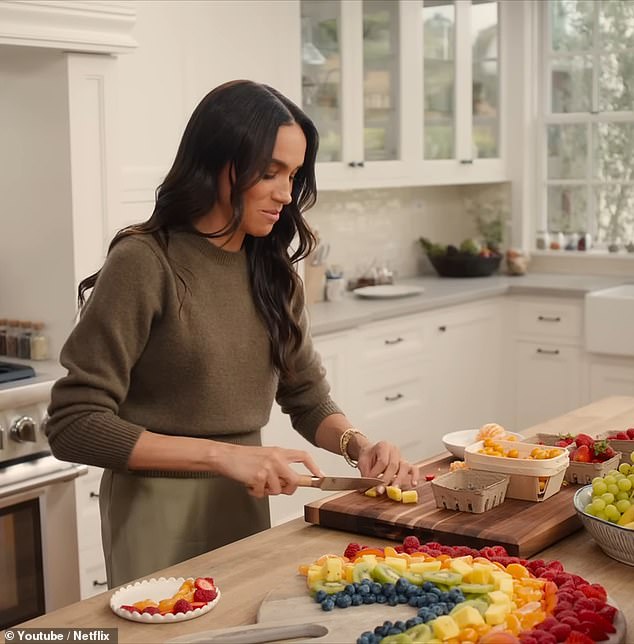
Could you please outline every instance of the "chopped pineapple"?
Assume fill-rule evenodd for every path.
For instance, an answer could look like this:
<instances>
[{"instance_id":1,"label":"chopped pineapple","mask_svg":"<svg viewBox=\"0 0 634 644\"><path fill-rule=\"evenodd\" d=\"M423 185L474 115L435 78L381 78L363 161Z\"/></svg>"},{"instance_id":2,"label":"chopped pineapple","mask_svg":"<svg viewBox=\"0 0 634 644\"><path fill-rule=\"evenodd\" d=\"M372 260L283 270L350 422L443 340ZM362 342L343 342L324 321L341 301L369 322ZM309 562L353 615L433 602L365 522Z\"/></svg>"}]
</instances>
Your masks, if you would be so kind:
<instances>
[{"instance_id":1,"label":"chopped pineapple","mask_svg":"<svg viewBox=\"0 0 634 644\"><path fill-rule=\"evenodd\" d=\"M460 628L462 629L471 625L475 625L484 624L484 619L481 613L473 606L464 606L451 615Z\"/></svg>"},{"instance_id":2,"label":"chopped pineapple","mask_svg":"<svg viewBox=\"0 0 634 644\"><path fill-rule=\"evenodd\" d=\"M500 603L492 603L486 610L484 616L486 623L493 626L504 623L507 615L510 611L510 607Z\"/></svg>"},{"instance_id":3,"label":"chopped pineapple","mask_svg":"<svg viewBox=\"0 0 634 644\"><path fill-rule=\"evenodd\" d=\"M449 566L450 570L454 571L461 574L464 577L473 571L473 568L470 564L463 560L457 559L452 559Z\"/></svg>"},{"instance_id":4,"label":"chopped pineapple","mask_svg":"<svg viewBox=\"0 0 634 644\"><path fill-rule=\"evenodd\" d=\"M492 575L491 569L487 567L483 567L476 563L473 566L471 571L465 577L465 581L469 583L480 584L487 584L491 583Z\"/></svg>"},{"instance_id":5,"label":"chopped pineapple","mask_svg":"<svg viewBox=\"0 0 634 644\"><path fill-rule=\"evenodd\" d=\"M403 572L407 570L408 564L407 560L405 558L397 557L391 557L389 556L384 559L385 564L394 569L398 571Z\"/></svg>"},{"instance_id":6,"label":"chopped pineapple","mask_svg":"<svg viewBox=\"0 0 634 644\"><path fill-rule=\"evenodd\" d=\"M408 490L402 492L402 497L401 499L402 503L418 503L418 494L417 490Z\"/></svg>"},{"instance_id":7,"label":"chopped pineapple","mask_svg":"<svg viewBox=\"0 0 634 644\"><path fill-rule=\"evenodd\" d=\"M431 622L434 634L437 638L444 641L449 639L458 637L460 632L460 628L454 619L450 616L446 615L441 615Z\"/></svg>"},{"instance_id":8,"label":"chopped pineapple","mask_svg":"<svg viewBox=\"0 0 634 644\"><path fill-rule=\"evenodd\" d=\"M440 570L442 566L442 561L438 560L431 561L413 561L410 563L409 570L414 573L420 574L426 572L434 572Z\"/></svg>"},{"instance_id":9,"label":"chopped pineapple","mask_svg":"<svg viewBox=\"0 0 634 644\"><path fill-rule=\"evenodd\" d=\"M402 490L395 486L387 486L386 489L387 494L390 499L400 502L402 498Z\"/></svg>"},{"instance_id":10,"label":"chopped pineapple","mask_svg":"<svg viewBox=\"0 0 634 644\"><path fill-rule=\"evenodd\" d=\"M328 557L324 565L325 581L329 582L340 581L343 577L343 563L341 558L337 557Z\"/></svg>"},{"instance_id":11,"label":"chopped pineapple","mask_svg":"<svg viewBox=\"0 0 634 644\"><path fill-rule=\"evenodd\" d=\"M376 487L372 487L370 488L364 492L365 495L369 497L373 497L373 498L378 496L378 492Z\"/></svg>"}]
</instances>

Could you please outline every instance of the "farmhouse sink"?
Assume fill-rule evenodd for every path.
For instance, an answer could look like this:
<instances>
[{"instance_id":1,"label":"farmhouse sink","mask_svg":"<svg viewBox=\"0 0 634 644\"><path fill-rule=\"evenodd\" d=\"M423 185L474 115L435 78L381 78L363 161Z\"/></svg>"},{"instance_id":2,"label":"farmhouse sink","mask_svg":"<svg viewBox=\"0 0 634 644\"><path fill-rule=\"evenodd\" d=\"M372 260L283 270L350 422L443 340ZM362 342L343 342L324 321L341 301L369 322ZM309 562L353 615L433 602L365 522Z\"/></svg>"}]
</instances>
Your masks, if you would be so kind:
<instances>
[{"instance_id":1,"label":"farmhouse sink","mask_svg":"<svg viewBox=\"0 0 634 644\"><path fill-rule=\"evenodd\" d=\"M634 284L625 284L618 286L591 292L585 295L585 342L587 351L591 352L627 356L634 356Z\"/></svg>"}]
</instances>

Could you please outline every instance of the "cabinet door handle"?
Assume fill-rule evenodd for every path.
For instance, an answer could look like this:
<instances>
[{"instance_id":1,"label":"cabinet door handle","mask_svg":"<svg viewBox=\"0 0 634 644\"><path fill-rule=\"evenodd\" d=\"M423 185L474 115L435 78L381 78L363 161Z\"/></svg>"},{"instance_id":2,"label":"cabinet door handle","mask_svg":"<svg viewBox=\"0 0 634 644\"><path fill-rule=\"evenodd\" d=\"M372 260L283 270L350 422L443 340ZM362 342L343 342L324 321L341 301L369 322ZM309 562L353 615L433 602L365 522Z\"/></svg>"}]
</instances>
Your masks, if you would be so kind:
<instances>
[{"instance_id":1,"label":"cabinet door handle","mask_svg":"<svg viewBox=\"0 0 634 644\"><path fill-rule=\"evenodd\" d=\"M385 400L386 402L390 402L398 400L404 397L403 394L399 393L395 394L397 395L391 396L385 396Z\"/></svg>"},{"instance_id":2,"label":"cabinet door handle","mask_svg":"<svg viewBox=\"0 0 634 644\"><path fill-rule=\"evenodd\" d=\"M556 317L550 316L544 316L540 315L539 317L538 315L538 321L555 322L560 322L561 320L560 316L554 316Z\"/></svg>"},{"instance_id":3,"label":"cabinet door handle","mask_svg":"<svg viewBox=\"0 0 634 644\"><path fill-rule=\"evenodd\" d=\"M364 161L352 161L348 163L348 165L349 167L356 168L356 167L363 168L365 164L364 165Z\"/></svg>"},{"instance_id":4,"label":"cabinet door handle","mask_svg":"<svg viewBox=\"0 0 634 644\"><path fill-rule=\"evenodd\" d=\"M101 586L105 586L107 585L107 581L103 581L93 580L92 585L95 587Z\"/></svg>"},{"instance_id":5,"label":"cabinet door handle","mask_svg":"<svg viewBox=\"0 0 634 644\"><path fill-rule=\"evenodd\" d=\"M99 493L97 493L93 491L92 490L89 494L89 498L99 498Z\"/></svg>"},{"instance_id":6,"label":"cabinet door handle","mask_svg":"<svg viewBox=\"0 0 634 644\"><path fill-rule=\"evenodd\" d=\"M391 339L393 340L387 339L383 342L387 345L394 345L402 342L405 340L401 337L397 337L396 339Z\"/></svg>"},{"instance_id":7,"label":"cabinet door handle","mask_svg":"<svg viewBox=\"0 0 634 644\"><path fill-rule=\"evenodd\" d=\"M559 355L560 351L558 349L550 350L546 350L541 348L537 348L536 352L539 354L554 355Z\"/></svg>"},{"instance_id":8,"label":"cabinet door handle","mask_svg":"<svg viewBox=\"0 0 634 644\"><path fill-rule=\"evenodd\" d=\"M473 164L473 159L461 159L460 162L462 164Z\"/></svg>"},{"instance_id":9,"label":"cabinet door handle","mask_svg":"<svg viewBox=\"0 0 634 644\"><path fill-rule=\"evenodd\" d=\"M442 325L438 327L438 331L441 332L445 332L447 328L445 325Z\"/></svg>"}]
</instances>

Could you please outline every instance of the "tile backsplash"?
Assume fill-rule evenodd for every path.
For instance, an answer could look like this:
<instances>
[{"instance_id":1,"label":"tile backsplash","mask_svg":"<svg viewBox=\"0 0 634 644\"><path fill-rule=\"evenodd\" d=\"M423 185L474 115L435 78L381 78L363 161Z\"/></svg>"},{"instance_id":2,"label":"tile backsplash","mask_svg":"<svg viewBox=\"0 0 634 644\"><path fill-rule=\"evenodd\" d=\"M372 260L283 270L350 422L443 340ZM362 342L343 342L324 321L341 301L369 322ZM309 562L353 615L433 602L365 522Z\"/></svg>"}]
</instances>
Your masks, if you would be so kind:
<instances>
[{"instance_id":1,"label":"tile backsplash","mask_svg":"<svg viewBox=\"0 0 634 644\"><path fill-rule=\"evenodd\" d=\"M358 277L373 264L390 268L397 278L406 278L433 271L423 254L418 239L423 235L434 242L459 244L463 239L478 235L473 214L475 206L503 203L507 211L510 200L510 183L484 185L394 188L319 192L317 205L305 214L310 226L317 229L322 240L330 244L329 265L337 264L343 268L346 278Z\"/></svg>"}]
</instances>

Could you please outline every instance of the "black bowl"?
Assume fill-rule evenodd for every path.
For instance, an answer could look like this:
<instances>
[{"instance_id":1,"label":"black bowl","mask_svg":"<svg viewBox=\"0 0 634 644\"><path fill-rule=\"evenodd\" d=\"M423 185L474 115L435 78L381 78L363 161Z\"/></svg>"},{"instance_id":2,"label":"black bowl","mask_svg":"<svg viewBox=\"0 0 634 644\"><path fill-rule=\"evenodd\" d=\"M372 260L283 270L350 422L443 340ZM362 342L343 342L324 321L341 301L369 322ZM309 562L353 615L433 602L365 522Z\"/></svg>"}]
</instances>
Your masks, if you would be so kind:
<instances>
[{"instance_id":1,"label":"black bowl","mask_svg":"<svg viewBox=\"0 0 634 644\"><path fill-rule=\"evenodd\" d=\"M428 256L431 263L437 272L439 276L448 277L480 277L489 276L498 269L502 259L502 255L492 255L488 257L459 253L454 255L432 256Z\"/></svg>"}]
</instances>

